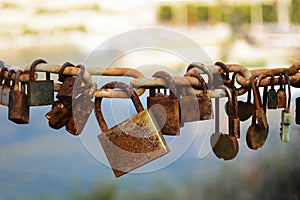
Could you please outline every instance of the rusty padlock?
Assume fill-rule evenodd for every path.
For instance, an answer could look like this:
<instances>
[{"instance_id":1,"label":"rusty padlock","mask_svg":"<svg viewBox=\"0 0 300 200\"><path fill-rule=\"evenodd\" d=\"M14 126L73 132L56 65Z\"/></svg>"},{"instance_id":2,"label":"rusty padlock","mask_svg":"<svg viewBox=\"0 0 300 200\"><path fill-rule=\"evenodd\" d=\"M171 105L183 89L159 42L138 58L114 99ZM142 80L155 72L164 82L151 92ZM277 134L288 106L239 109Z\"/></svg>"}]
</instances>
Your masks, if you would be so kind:
<instances>
[{"instance_id":1,"label":"rusty padlock","mask_svg":"<svg viewBox=\"0 0 300 200\"><path fill-rule=\"evenodd\" d=\"M2 68L0 74L0 104L2 104L2 97L3 85L3 81L5 78L4 77L4 73L9 70L6 68Z\"/></svg>"},{"instance_id":2,"label":"rusty padlock","mask_svg":"<svg viewBox=\"0 0 300 200\"><path fill-rule=\"evenodd\" d=\"M56 101L52 104L52 108L45 116L48 120L49 127L50 127L54 129L59 129L67 125L67 124L72 116L72 105L65 104L60 101Z\"/></svg>"},{"instance_id":3,"label":"rusty padlock","mask_svg":"<svg viewBox=\"0 0 300 200\"><path fill-rule=\"evenodd\" d=\"M82 94L74 100L73 105L73 109L72 107L73 112L72 116L66 126L66 130L73 135L77 135L76 136L80 134L84 128L87 121L91 113L94 108L94 102L91 100L94 98L94 94L97 88L97 84L95 82L91 87L86 90L88 90L88 94L86 95Z\"/></svg>"},{"instance_id":4,"label":"rusty padlock","mask_svg":"<svg viewBox=\"0 0 300 200\"><path fill-rule=\"evenodd\" d=\"M111 88L109 89L119 88L126 92L133 102L138 114L109 129L108 128L102 113L101 105L102 101L102 97L95 97L95 113L99 124L103 132L98 137L114 173L117 178L133 170L170 152L165 140L161 133L151 110L144 110L139 98L133 89L127 84L120 82L111 82L101 88L104 89Z\"/></svg>"},{"instance_id":5,"label":"rusty padlock","mask_svg":"<svg viewBox=\"0 0 300 200\"><path fill-rule=\"evenodd\" d=\"M13 122L17 124L28 124L29 122L29 112L28 97L26 93L25 92L25 83L21 83L21 91L20 88L20 76L22 73L21 69L16 72L15 79L14 88L10 91L9 98L9 106L8 119Z\"/></svg>"},{"instance_id":6,"label":"rusty padlock","mask_svg":"<svg viewBox=\"0 0 300 200\"><path fill-rule=\"evenodd\" d=\"M36 59L32 64L30 70L30 81L29 81L27 86L29 101L29 105L32 106L40 106L49 105L53 104L54 100L54 84L53 80L50 80L50 73L46 71L46 80L35 80L35 69L38 64L44 63L46 64L47 62L41 59Z\"/></svg>"},{"instance_id":7,"label":"rusty padlock","mask_svg":"<svg viewBox=\"0 0 300 200\"><path fill-rule=\"evenodd\" d=\"M280 72L279 81L280 87L277 91L277 107L280 108L286 108L286 98L285 83L284 85L283 83L283 76ZM283 84L284 86L283 88Z\"/></svg>"},{"instance_id":8,"label":"rusty padlock","mask_svg":"<svg viewBox=\"0 0 300 200\"><path fill-rule=\"evenodd\" d=\"M248 129L247 132L246 136L246 140L247 144L250 149L256 150L264 145L268 135L269 127L267 121L266 115L263 108L262 107L261 99L258 88L259 82L264 76L265 75L262 75L258 77L257 81L257 85L255 85L255 77L251 77L251 84L253 92L254 97L255 111L253 116L252 117L252 123ZM257 119L258 123L255 123Z\"/></svg>"},{"instance_id":9,"label":"rusty padlock","mask_svg":"<svg viewBox=\"0 0 300 200\"><path fill-rule=\"evenodd\" d=\"M12 77L12 75L16 73L15 70L10 70L8 74L8 76L6 80L5 78L5 83L3 84L6 84L2 87L1 104L4 105L8 106L9 104L9 95L13 85L14 85L14 81L11 81Z\"/></svg>"},{"instance_id":10,"label":"rusty padlock","mask_svg":"<svg viewBox=\"0 0 300 200\"><path fill-rule=\"evenodd\" d=\"M274 88L274 75L272 75L271 78L270 82L271 86L270 90L268 92L268 99L267 103L268 109L277 109L277 94Z\"/></svg>"},{"instance_id":11,"label":"rusty padlock","mask_svg":"<svg viewBox=\"0 0 300 200\"><path fill-rule=\"evenodd\" d=\"M287 81L288 85L288 94L289 92L288 99L288 105L283 111L282 109L281 116L281 123L280 134L280 138L282 142L288 142L290 141L291 123L291 114L290 110L291 98L291 86L289 76L286 74L284 75Z\"/></svg>"},{"instance_id":12,"label":"rusty padlock","mask_svg":"<svg viewBox=\"0 0 300 200\"><path fill-rule=\"evenodd\" d=\"M223 85L219 87L223 89L226 91L228 98L229 105L228 106L231 118L230 116L228 120L229 128L229 135L227 134L221 133L219 130L219 119L220 121L219 112L219 100L217 97L215 100L216 115L215 120L215 133L211 135L210 142L212 149L214 153L219 159L230 160L231 160L236 157L237 154L239 150L239 146L236 135L236 130L239 130L239 127L235 127L235 123L237 123L237 119L235 121L233 116L237 116L236 110L234 110L234 103L232 93L228 87Z\"/></svg>"},{"instance_id":13,"label":"rusty padlock","mask_svg":"<svg viewBox=\"0 0 300 200\"><path fill-rule=\"evenodd\" d=\"M63 83L58 93L57 94L56 98L64 102L72 102L72 101L80 92L83 75L85 71L85 69L83 65L77 65L76 67L80 68L80 71L78 76L69 76L61 75L63 82ZM59 74L62 74L66 67L74 67L74 65L68 62L67 62L65 63L64 63L60 70Z\"/></svg>"},{"instance_id":14,"label":"rusty padlock","mask_svg":"<svg viewBox=\"0 0 300 200\"><path fill-rule=\"evenodd\" d=\"M154 88L150 88L150 95L147 99L147 108L149 109L152 107L154 115L158 123L159 127L163 127L161 129L162 134L176 136L180 134L180 108L177 91L175 83L173 79L168 72L160 71L154 74L153 77L164 79L166 83L166 87L168 87L170 91L170 95L163 94L159 94L155 93L155 89ZM153 106L157 104L160 106ZM165 109L163 110L160 109Z\"/></svg>"},{"instance_id":15,"label":"rusty padlock","mask_svg":"<svg viewBox=\"0 0 300 200\"><path fill-rule=\"evenodd\" d=\"M192 94L186 95L181 97L180 100L181 122L182 123L189 122L212 119L214 117L213 112L211 98L205 81L201 75L193 73L194 74L187 74L184 76L190 76L194 77L198 79L201 85L202 91L203 89L203 94L195 94L197 95Z\"/></svg>"}]
</instances>

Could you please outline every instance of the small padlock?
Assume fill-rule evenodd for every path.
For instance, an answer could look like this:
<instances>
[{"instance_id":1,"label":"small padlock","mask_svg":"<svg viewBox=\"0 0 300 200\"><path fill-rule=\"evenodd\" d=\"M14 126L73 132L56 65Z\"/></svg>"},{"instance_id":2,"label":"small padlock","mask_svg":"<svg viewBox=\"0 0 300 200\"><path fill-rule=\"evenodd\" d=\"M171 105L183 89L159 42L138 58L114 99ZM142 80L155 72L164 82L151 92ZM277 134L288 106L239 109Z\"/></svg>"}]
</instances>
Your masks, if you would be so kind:
<instances>
[{"instance_id":1,"label":"small padlock","mask_svg":"<svg viewBox=\"0 0 300 200\"><path fill-rule=\"evenodd\" d=\"M22 72L23 71L19 70L16 73L15 77L15 81L14 85L13 90L10 91L9 98L9 106L8 119L16 123L17 124L28 124L29 122L29 112L28 97L26 93L25 92L25 83L21 83L21 90L19 89L20 85L20 76Z\"/></svg>"},{"instance_id":2,"label":"small padlock","mask_svg":"<svg viewBox=\"0 0 300 200\"><path fill-rule=\"evenodd\" d=\"M286 94L285 87L284 89L285 85L283 88L284 83L283 85L283 79L282 81L283 76L284 75L280 74L279 79L280 88L277 91L277 107L280 108L286 108Z\"/></svg>"},{"instance_id":3,"label":"small padlock","mask_svg":"<svg viewBox=\"0 0 300 200\"><path fill-rule=\"evenodd\" d=\"M133 89L127 84L120 82L110 82L102 87L101 89L109 89L119 88L126 92L133 102L138 113L132 117L109 129L108 128L102 113L101 105L102 101L102 97L95 97L95 113L99 124L103 133L98 136L100 142L116 177L119 177L139 167L164 155L170 152L170 151L162 134L159 130L158 126L151 110L144 110L139 98Z\"/></svg>"},{"instance_id":4,"label":"small padlock","mask_svg":"<svg viewBox=\"0 0 300 200\"><path fill-rule=\"evenodd\" d=\"M13 87L11 86L15 84L14 83L15 82L10 80L12 79L12 75L16 73L15 70L10 70L8 74L8 76L6 80L5 81L5 85L2 87L1 104L4 105L8 106L9 104L9 95L12 88ZM11 84L11 82L13 83Z\"/></svg>"},{"instance_id":5,"label":"small padlock","mask_svg":"<svg viewBox=\"0 0 300 200\"><path fill-rule=\"evenodd\" d=\"M212 149L214 153L219 159L230 160L231 160L236 157L237 154L239 150L239 146L236 135L237 135L237 130L239 130L239 121L234 118L238 115L236 112L233 98L232 93L228 87L223 85L219 87L223 89L226 91L228 98L228 105L229 117L228 121L229 127L229 134L220 133L219 128L219 123L220 119L219 114L219 100L217 97L215 100L215 106L216 112L215 110L216 115L215 120L215 133L211 135L210 142Z\"/></svg>"},{"instance_id":6,"label":"small padlock","mask_svg":"<svg viewBox=\"0 0 300 200\"><path fill-rule=\"evenodd\" d=\"M53 104L54 100L54 84L53 80L50 80L50 73L46 71L46 80L35 80L35 69L38 64L44 63L46 64L47 62L41 59L36 59L32 64L30 70L30 80L28 83L27 87L28 91L29 103L30 106L40 106L49 105Z\"/></svg>"},{"instance_id":7,"label":"small padlock","mask_svg":"<svg viewBox=\"0 0 300 200\"><path fill-rule=\"evenodd\" d=\"M251 79L250 79L254 97L255 111L253 116L252 117L252 123L248 129L247 132L246 136L246 140L247 144L250 149L256 150L264 145L268 135L269 126L268 125L266 115L263 108L262 107L261 99L258 87L259 83L259 81L265 76L263 75L262 75L258 77L257 82L257 86L255 86L255 77L252 76ZM257 119L258 123L255 123Z\"/></svg>"},{"instance_id":8,"label":"small padlock","mask_svg":"<svg viewBox=\"0 0 300 200\"><path fill-rule=\"evenodd\" d=\"M85 69L83 65L81 65L75 66L81 69L78 76L65 76L64 74L64 78L60 78L63 80L63 83L58 93L57 94L56 98L62 101L66 102L72 102L73 99L80 93L81 85L83 79L82 78L85 71ZM72 64L67 62L68 63L64 63L60 70L59 74L62 74L65 68L68 67L74 67Z\"/></svg>"},{"instance_id":9,"label":"small padlock","mask_svg":"<svg viewBox=\"0 0 300 200\"><path fill-rule=\"evenodd\" d=\"M159 71L154 74L153 77L164 79L166 83L166 87L168 87L170 91L170 95L163 94L165 95L155 93L155 89L154 88L150 88L150 95L147 99L147 108L149 109L152 107L154 115L158 123L159 127L163 127L161 129L162 134L176 136L180 134L180 110L179 99L178 101L179 96L177 93L176 86L174 81L172 77L168 73L163 71ZM157 104L160 106L153 106ZM164 108L164 110L163 111L160 109Z\"/></svg>"},{"instance_id":10,"label":"small padlock","mask_svg":"<svg viewBox=\"0 0 300 200\"><path fill-rule=\"evenodd\" d=\"M187 74L184 76L189 76L196 77L199 81L203 89L203 94L195 94L197 95L192 94L183 96L180 99L181 123L189 122L212 119L214 117L213 114L212 104L210 95L208 92L207 86L204 79L203 78L200 74Z\"/></svg>"},{"instance_id":11,"label":"small padlock","mask_svg":"<svg viewBox=\"0 0 300 200\"><path fill-rule=\"evenodd\" d=\"M277 94L274 88L274 75L272 75L271 78L270 82L271 86L271 88L268 92L268 96L267 101L268 109L277 109Z\"/></svg>"},{"instance_id":12,"label":"small padlock","mask_svg":"<svg viewBox=\"0 0 300 200\"><path fill-rule=\"evenodd\" d=\"M91 113L94 108L94 103L92 100L94 96L94 94L97 88L97 84L95 83L87 90L89 91L87 95L82 94L77 98L75 100L73 104L73 112L72 116L66 126L66 130L73 135L77 135L76 136L80 134L84 128L87 121Z\"/></svg>"},{"instance_id":13,"label":"small padlock","mask_svg":"<svg viewBox=\"0 0 300 200\"><path fill-rule=\"evenodd\" d=\"M5 78L4 77L4 73L9 70L6 68L2 68L0 74L0 104L2 104L2 97L3 85L3 81Z\"/></svg>"},{"instance_id":14,"label":"small padlock","mask_svg":"<svg viewBox=\"0 0 300 200\"><path fill-rule=\"evenodd\" d=\"M281 116L281 120L280 137L282 142L288 142L290 141L291 121L291 114L290 110L291 98L291 86L289 76L286 74L284 75L287 81L288 85L288 94L289 92L288 99L288 105L283 111L282 109Z\"/></svg>"},{"instance_id":15,"label":"small padlock","mask_svg":"<svg viewBox=\"0 0 300 200\"><path fill-rule=\"evenodd\" d=\"M65 126L69 121L72 116L72 110L71 105L68 105L63 103L59 101L55 101L52 105L52 109L44 116L48 119L48 123L51 128L55 129L59 129Z\"/></svg>"}]
</instances>

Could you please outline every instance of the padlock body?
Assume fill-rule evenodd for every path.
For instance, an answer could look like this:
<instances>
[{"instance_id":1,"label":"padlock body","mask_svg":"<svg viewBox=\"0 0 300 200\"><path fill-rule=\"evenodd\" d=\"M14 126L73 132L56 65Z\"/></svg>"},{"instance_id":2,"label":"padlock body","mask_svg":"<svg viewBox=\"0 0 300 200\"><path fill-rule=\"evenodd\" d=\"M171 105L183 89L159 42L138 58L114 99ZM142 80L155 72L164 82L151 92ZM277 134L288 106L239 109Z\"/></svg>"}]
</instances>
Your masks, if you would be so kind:
<instances>
[{"instance_id":1,"label":"padlock body","mask_svg":"<svg viewBox=\"0 0 300 200\"><path fill-rule=\"evenodd\" d=\"M212 104L210 94L197 94L198 104L199 102L200 114L200 120L206 120L213 119L214 117L212 106Z\"/></svg>"},{"instance_id":2,"label":"padlock body","mask_svg":"<svg viewBox=\"0 0 300 200\"><path fill-rule=\"evenodd\" d=\"M198 98L194 95L190 95L192 96L184 96L181 98L180 99L180 103L181 119L181 123L191 122L195 121L199 121L201 118L200 109L200 105L198 102Z\"/></svg>"},{"instance_id":3,"label":"padlock body","mask_svg":"<svg viewBox=\"0 0 300 200\"><path fill-rule=\"evenodd\" d=\"M27 86L28 90L29 104L31 106L40 106L49 105L53 104L54 100L54 82L51 80L44 80L40 81L29 81Z\"/></svg>"},{"instance_id":4,"label":"padlock body","mask_svg":"<svg viewBox=\"0 0 300 200\"><path fill-rule=\"evenodd\" d=\"M16 91L12 90L9 95L9 106L8 119L18 124L28 124L29 122L29 114L28 97L24 92L20 91Z\"/></svg>"},{"instance_id":5,"label":"padlock body","mask_svg":"<svg viewBox=\"0 0 300 200\"><path fill-rule=\"evenodd\" d=\"M167 135L171 135L175 136L180 134L180 112L179 101L176 99L171 99L166 95L161 95L163 96L147 97L147 108L153 110L154 116L160 128L162 126L161 130L162 134ZM161 109L161 107L165 109L163 112ZM157 104L161 106L153 106Z\"/></svg>"},{"instance_id":6,"label":"padlock body","mask_svg":"<svg viewBox=\"0 0 300 200\"><path fill-rule=\"evenodd\" d=\"M63 82L60 89L57 94L56 98L62 101L72 101L73 97L75 97L76 96L75 91L78 90L73 87L75 87L76 77L66 77Z\"/></svg>"},{"instance_id":7,"label":"padlock body","mask_svg":"<svg viewBox=\"0 0 300 200\"><path fill-rule=\"evenodd\" d=\"M82 131L84 129L85 125L88 120L91 113L94 108L94 102L90 100L86 101L88 100L84 99L89 97L79 96L81 97L77 98L73 108L73 114L66 126L66 130L73 135L79 135Z\"/></svg>"},{"instance_id":8,"label":"padlock body","mask_svg":"<svg viewBox=\"0 0 300 200\"><path fill-rule=\"evenodd\" d=\"M291 114L289 110L290 109L284 109L286 110L282 110L281 117L282 118L281 127L280 137L282 142L288 142L290 141L290 137L291 125L290 127L291 121Z\"/></svg>"},{"instance_id":9,"label":"padlock body","mask_svg":"<svg viewBox=\"0 0 300 200\"><path fill-rule=\"evenodd\" d=\"M256 113L256 117L258 122L258 126L263 129L266 129L268 126L266 115L263 109L259 109L255 111Z\"/></svg>"},{"instance_id":10,"label":"padlock body","mask_svg":"<svg viewBox=\"0 0 300 200\"><path fill-rule=\"evenodd\" d=\"M276 89L271 89L268 91L267 102L268 109L277 109L277 94L275 90Z\"/></svg>"},{"instance_id":11,"label":"padlock body","mask_svg":"<svg viewBox=\"0 0 300 200\"><path fill-rule=\"evenodd\" d=\"M277 94L277 107L280 108L286 108L286 93L284 89L278 89Z\"/></svg>"},{"instance_id":12,"label":"padlock body","mask_svg":"<svg viewBox=\"0 0 300 200\"><path fill-rule=\"evenodd\" d=\"M70 119L72 114L72 110L70 106L68 107L61 102L57 101L56 100L52 106L52 110L45 115L49 122L49 126L54 129L59 129L66 125Z\"/></svg>"},{"instance_id":13,"label":"padlock body","mask_svg":"<svg viewBox=\"0 0 300 200\"><path fill-rule=\"evenodd\" d=\"M145 164L166 154L170 152L170 151L159 129L155 119L152 114L147 110L145 110L126 120L120 124L115 126L99 135L98 138L101 144L111 166L116 177L119 177Z\"/></svg>"},{"instance_id":14,"label":"padlock body","mask_svg":"<svg viewBox=\"0 0 300 200\"><path fill-rule=\"evenodd\" d=\"M1 104L4 105L8 106L9 104L9 98L10 94L9 96L11 89L11 87L5 86L2 88L2 93L1 98L2 96L1 100Z\"/></svg>"}]
</instances>

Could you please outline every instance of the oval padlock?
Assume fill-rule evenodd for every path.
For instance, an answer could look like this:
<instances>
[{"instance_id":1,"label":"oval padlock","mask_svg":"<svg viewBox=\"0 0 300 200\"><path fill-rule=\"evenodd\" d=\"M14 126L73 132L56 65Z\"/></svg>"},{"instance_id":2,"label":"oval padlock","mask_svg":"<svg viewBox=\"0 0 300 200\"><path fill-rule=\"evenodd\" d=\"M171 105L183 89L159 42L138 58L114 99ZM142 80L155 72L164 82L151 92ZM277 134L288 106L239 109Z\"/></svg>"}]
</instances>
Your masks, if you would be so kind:
<instances>
[{"instance_id":1,"label":"oval padlock","mask_svg":"<svg viewBox=\"0 0 300 200\"><path fill-rule=\"evenodd\" d=\"M283 87L284 83L283 85L283 76L280 72L279 81L280 87L277 91L277 107L280 108L286 108L286 94L285 87Z\"/></svg>"},{"instance_id":2,"label":"oval padlock","mask_svg":"<svg viewBox=\"0 0 300 200\"><path fill-rule=\"evenodd\" d=\"M47 62L41 59L36 59L32 64L30 70L30 80L28 83L27 88L29 100L29 105L32 106L40 106L49 105L53 104L54 100L54 84L53 80L50 80L50 72L46 72L46 80L35 80L35 69L38 64L42 64L42 63L46 64Z\"/></svg>"},{"instance_id":3,"label":"oval padlock","mask_svg":"<svg viewBox=\"0 0 300 200\"><path fill-rule=\"evenodd\" d=\"M219 119L220 121L219 112L219 100L217 97L215 100L216 104L215 105L215 133L211 135L210 142L213 151L216 156L221 159L227 160L231 160L236 157L237 154L239 150L239 146L235 132L237 123L234 120L233 116L236 116L234 109L234 105L232 93L228 87L223 85L219 87L223 89L226 91L228 97L229 107L230 116L228 120L229 128L229 134L225 134L220 132L219 129Z\"/></svg>"},{"instance_id":4,"label":"oval padlock","mask_svg":"<svg viewBox=\"0 0 300 200\"><path fill-rule=\"evenodd\" d=\"M119 88L125 92L126 92L133 102L138 114L135 115L119 124L109 129L102 114L101 104L103 97L95 97L95 113L102 132L98 137L101 144L116 177L119 177L141 166L170 152L169 148L162 134L159 130L158 126L151 110L144 110L139 98L132 87L124 83L115 81L104 85L101 89L110 89Z\"/></svg>"},{"instance_id":5,"label":"oval padlock","mask_svg":"<svg viewBox=\"0 0 300 200\"><path fill-rule=\"evenodd\" d=\"M25 83L21 83L21 91L20 88L20 76L22 73L21 69L16 72L15 79L14 88L10 91L9 98L9 104L8 109L9 107L8 118L9 120L17 124L28 124L29 122L29 112L28 97L26 93L25 92Z\"/></svg>"},{"instance_id":6,"label":"oval padlock","mask_svg":"<svg viewBox=\"0 0 300 200\"><path fill-rule=\"evenodd\" d=\"M5 82L2 88L1 103L3 105L4 105L8 106L9 104L9 95L13 85L14 85L14 81L10 81L12 80L12 75L16 73L15 70L11 70L8 72L8 76L6 80L5 78Z\"/></svg>"},{"instance_id":7,"label":"oval padlock","mask_svg":"<svg viewBox=\"0 0 300 200\"><path fill-rule=\"evenodd\" d=\"M179 98L178 92L174 81L172 77L169 73L162 71L158 71L152 76L154 77L164 79L167 85L163 88L169 88L170 94L168 95L164 94L164 95L155 93L155 88L150 88L150 95L147 99L147 108L149 109L153 107L155 117L158 123L159 127L163 127L161 129L162 134L176 136L180 135L180 107L178 98ZM153 106L157 104L159 106Z\"/></svg>"},{"instance_id":8,"label":"oval padlock","mask_svg":"<svg viewBox=\"0 0 300 200\"><path fill-rule=\"evenodd\" d=\"M255 77L251 77L251 84L253 92L254 97L255 109L254 115L252 117L252 123L248 129L247 131L246 138L247 146L251 149L256 150L264 145L268 135L269 127L267 121L266 115L263 108L262 107L261 99L258 88L259 82L264 76L263 75L258 77L257 82L257 87L255 84ZM258 123L255 123L257 119Z\"/></svg>"}]
</instances>

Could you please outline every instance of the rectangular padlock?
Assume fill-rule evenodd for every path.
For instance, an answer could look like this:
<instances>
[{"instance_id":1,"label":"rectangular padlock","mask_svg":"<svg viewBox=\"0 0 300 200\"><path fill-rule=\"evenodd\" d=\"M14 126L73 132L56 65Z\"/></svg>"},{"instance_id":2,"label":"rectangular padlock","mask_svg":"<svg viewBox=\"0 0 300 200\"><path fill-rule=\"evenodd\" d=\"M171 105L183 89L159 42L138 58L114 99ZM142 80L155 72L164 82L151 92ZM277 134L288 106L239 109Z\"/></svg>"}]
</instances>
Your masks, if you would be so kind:
<instances>
[{"instance_id":1,"label":"rectangular padlock","mask_svg":"<svg viewBox=\"0 0 300 200\"><path fill-rule=\"evenodd\" d=\"M281 120L282 120L280 133L280 137L282 142L288 142L290 141L290 137L291 125L290 127L291 121L291 114L289 110L290 109L284 109L286 110L282 110L281 115Z\"/></svg>"}]
</instances>

